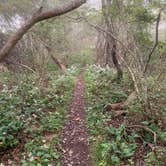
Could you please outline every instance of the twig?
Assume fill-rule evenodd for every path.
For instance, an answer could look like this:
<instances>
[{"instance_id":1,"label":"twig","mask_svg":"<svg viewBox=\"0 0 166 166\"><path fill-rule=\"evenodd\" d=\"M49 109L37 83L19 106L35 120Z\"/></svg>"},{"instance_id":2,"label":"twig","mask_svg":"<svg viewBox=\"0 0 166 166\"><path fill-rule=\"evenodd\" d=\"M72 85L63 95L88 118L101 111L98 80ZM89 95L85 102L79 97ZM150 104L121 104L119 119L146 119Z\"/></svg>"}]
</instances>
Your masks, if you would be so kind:
<instances>
[{"instance_id":1,"label":"twig","mask_svg":"<svg viewBox=\"0 0 166 166\"><path fill-rule=\"evenodd\" d=\"M69 16L65 16L68 18L77 21L75 22L80 22L81 20L84 21L90 26L101 32L104 32L102 33L106 34L110 36L120 44L126 51L131 53L133 56L133 52L122 43L124 42L121 41L115 36L111 33L107 31L100 26L97 25L90 22L89 21L87 18L80 16L82 17L74 18Z\"/></svg>"},{"instance_id":2,"label":"twig","mask_svg":"<svg viewBox=\"0 0 166 166\"><path fill-rule=\"evenodd\" d=\"M120 110L115 112L114 111L115 117L117 117L128 113L128 111Z\"/></svg>"},{"instance_id":3,"label":"twig","mask_svg":"<svg viewBox=\"0 0 166 166\"><path fill-rule=\"evenodd\" d=\"M127 63L125 59L120 55L118 55L121 60L124 64L128 70L130 74L133 81L135 90L138 96L139 96L140 93L136 79L136 77L133 71Z\"/></svg>"},{"instance_id":4,"label":"twig","mask_svg":"<svg viewBox=\"0 0 166 166\"><path fill-rule=\"evenodd\" d=\"M155 145L157 141L157 134L152 130L145 126L139 125L133 125L129 126L126 127L130 128L140 128L145 130L153 134L153 138Z\"/></svg>"},{"instance_id":5,"label":"twig","mask_svg":"<svg viewBox=\"0 0 166 166\"><path fill-rule=\"evenodd\" d=\"M33 71L31 72L36 73L33 69L26 65L19 63L13 62L9 60L6 61L10 64L17 65L18 65L29 70L29 71Z\"/></svg>"},{"instance_id":6,"label":"twig","mask_svg":"<svg viewBox=\"0 0 166 166\"><path fill-rule=\"evenodd\" d=\"M34 73L36 73L33 69L28 66L23 64L17 63L19 65L33 72Z\"/></svg>"}]
</instances>

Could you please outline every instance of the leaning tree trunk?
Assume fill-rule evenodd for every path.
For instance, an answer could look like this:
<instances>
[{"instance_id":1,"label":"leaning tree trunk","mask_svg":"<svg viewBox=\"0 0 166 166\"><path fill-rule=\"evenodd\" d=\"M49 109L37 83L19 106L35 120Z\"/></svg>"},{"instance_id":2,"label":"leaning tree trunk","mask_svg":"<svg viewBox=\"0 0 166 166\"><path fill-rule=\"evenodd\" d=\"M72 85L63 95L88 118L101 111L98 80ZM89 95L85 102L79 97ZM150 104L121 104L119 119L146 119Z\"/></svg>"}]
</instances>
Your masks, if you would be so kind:
<instances>
[{"instance_id":1,"label":"leaning tree trunk","mask_svg":"<svg viewBox=\"0 0 166 166\"><path fill-rule=\"evenodd\" d=\"M59 59L55 57L51 54L51 57L55 64L64 72L66 71L66 66L65 65L61 63Z\"/></svg>"},{"instance_id":2,"label":"leaning tree trunk","mask_svg":"<svg viewBox=\"0 0 166 166\"><path fill-rule=\"evenodd\" d=\"M69 2L68 2L61 6L59 6L53 9L47 11L43 11L42 8L42 7L35 13L33 14L31 18L24 23L16 32L13 36L9 37L9 38L5 45L1 48L0 53L0 62L4 61L4 60L8 55L13 48L28 30L37 23L44 20L54 17L62 15L75 9L79 7L87 1L85 0L73 0Z\"/></svg>"}]
</instances>

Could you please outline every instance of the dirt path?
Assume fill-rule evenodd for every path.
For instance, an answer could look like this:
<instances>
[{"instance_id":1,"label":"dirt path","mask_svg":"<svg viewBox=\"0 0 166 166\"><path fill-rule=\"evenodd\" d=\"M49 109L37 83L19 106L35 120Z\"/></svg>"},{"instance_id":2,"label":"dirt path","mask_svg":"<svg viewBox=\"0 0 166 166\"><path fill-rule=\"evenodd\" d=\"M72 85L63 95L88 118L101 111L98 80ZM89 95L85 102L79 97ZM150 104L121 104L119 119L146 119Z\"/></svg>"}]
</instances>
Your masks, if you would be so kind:
<instances>
[{"instance_id":1,"label":"dirt path","mask_svg":"<svg viewBox=\"0 0 166 166\"><path fill-rule=\"evenodd\" d=\"M62 165L63 166L90 166L89 146L87 130L85 126L85 124L86 114L84 109L85 105L84 97L83 92L84 94L84 85L83 80L81 75L77 78L77 82L73 93L73 97L68 112L69 116L69 120L64 129L62 133L62 140L63 156L61 161Z\"/></svg>"}]
</instances>

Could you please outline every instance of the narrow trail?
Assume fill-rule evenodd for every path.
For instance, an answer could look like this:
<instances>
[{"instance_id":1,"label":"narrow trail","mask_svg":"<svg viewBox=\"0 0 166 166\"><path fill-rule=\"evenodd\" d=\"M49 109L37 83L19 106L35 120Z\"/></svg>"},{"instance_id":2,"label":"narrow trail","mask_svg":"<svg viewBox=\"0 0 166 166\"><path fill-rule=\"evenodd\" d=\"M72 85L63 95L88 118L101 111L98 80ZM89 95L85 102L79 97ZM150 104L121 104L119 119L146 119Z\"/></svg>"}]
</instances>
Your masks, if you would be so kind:
<instances>
[{"instance_id":1,"label":"narrow trail","mask_svg":"<svg viewBox=\"0 0 166 166\"><path fill-rule=\"evenodd\" d=\"M62 165L63 166L90 166L90 158L89 145L88 138L87 129L85 125L86 116L85 109L84 90L84 83L82 77L82 75L79 75L73 94L73 97L68 112L68 122L64 128L62 132L62 140L63 156L61 161Z\"/></svg>"}]
</instances>

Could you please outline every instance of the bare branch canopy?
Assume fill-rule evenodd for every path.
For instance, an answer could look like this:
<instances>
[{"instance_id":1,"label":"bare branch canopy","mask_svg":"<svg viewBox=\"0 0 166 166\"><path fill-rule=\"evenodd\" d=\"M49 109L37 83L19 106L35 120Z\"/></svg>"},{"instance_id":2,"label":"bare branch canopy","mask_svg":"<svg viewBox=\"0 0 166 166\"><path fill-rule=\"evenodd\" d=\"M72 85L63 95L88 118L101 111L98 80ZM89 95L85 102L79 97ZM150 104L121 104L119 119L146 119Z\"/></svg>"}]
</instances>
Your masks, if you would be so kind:
<instances>
[{"instance_id":1,"label":"bare branch canopy","mask_svg":"<svg viewBox=\"0 0 166 166\"><path fill-rule=\"evenodd\" d=\"M30 28L37 23L44 20L58 16L62 15L71 11L79 7L83 4L86 3L86 0L73 0L71 1L64 4L65 5L58 6L53 9L46 11L42 11L42 7L35 13L31 16L31 18L26 21L14 34L10 37L9 38L4 46L1 48L0 53L0 62L2 62L8 55L13 48L17 43Z\"/></svg>"}]
</instances>

